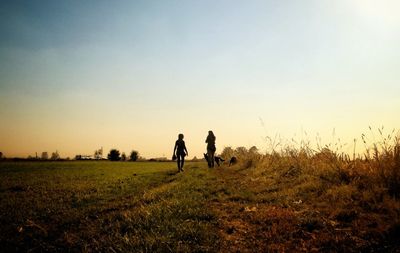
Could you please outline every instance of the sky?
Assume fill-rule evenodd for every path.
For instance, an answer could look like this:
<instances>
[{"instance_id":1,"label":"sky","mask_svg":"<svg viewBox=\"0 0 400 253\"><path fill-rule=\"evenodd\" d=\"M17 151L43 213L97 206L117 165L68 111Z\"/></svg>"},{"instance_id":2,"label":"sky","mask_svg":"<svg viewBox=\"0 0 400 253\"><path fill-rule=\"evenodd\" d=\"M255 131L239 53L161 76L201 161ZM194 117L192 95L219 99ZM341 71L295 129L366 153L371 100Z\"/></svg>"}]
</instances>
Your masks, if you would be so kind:
<instances>
[{"instance_id":1,"label":"sky","mask_svg":"<svg viewBox=\"0 0 400 253\"><path fill-rule=\"evenodd\" d=\"M172 1L74 1L0 1L0 150L4 155L24 157L45 151L50 153L57 150L62 157L73 157L77 154L93 154L94 150L104 146L105 153L113 147L128 154L133 148L145 157L170 157L178 134L183 132L190 157L201 157L206 148L205 139L209 129L217 136L217 153L227 146L257 146L262 153L270 147L267 136L278 136L284 140L314 139L319 135L324 143L331 143L340 137L346 151L353 149L353 138L360 140L361 134L383 126L388 132L399 127L400 91L400 2L396 0L370 0L240 1L236 0Z\"/></svg>"}]
</instances>

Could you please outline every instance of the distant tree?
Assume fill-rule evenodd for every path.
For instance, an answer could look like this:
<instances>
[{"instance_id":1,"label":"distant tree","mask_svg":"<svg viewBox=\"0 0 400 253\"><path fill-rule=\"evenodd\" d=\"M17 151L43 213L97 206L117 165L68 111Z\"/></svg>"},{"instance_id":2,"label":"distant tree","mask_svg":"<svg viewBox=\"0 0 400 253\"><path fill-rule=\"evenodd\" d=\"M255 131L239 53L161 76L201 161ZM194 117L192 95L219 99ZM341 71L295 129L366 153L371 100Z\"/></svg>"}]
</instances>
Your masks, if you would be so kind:
<instances>
[{"instance_id":1,"label":"distant tree","mask_svg":"<svg viewBox=\"0 0 400 253\"><path fill-rule=\"evenodd\" d=\"M139 152L135 150L132 150L130 154L130 161L137 161L139 157Z\"/></svg>"},{"instance_id":2,"label":"distant tree","mask_svg":"<svg viewBox=\"0 0 400 253\"><path fill-rule=\"evenodd\" d=\"M246 156L248 153L248 152L247 148L243 147L237 147L235 150L235 155L241 158L246 157Z\"/></svg>"},{"instance_id":3,"label":"distant tree","mask_svg":"<svg viewBox=\"0 0 400 253\"><path fill-rule=\"evenodd\" d=\"M252 160L253 161L259 161L261 158L262 157L260 153L259 154L259 150L256 146L252 146L248 151L248 153L247 158Z\"/></svg>"},{"instance_id":4,"label":"distant tree","mask_svg":"<svg viewBox=\"0 0 400 253\"><path fill-rule=\"evenodd\" d=\"M3 154L4 153L0 152L0 160L3 159Z\"/></svg>"},{"instance_id":5,"label":"distant tree","mask_svg":"<svg viewBox=\"0 0 400 253\"><path fill-rule=\"evenodd\" d=\"M249 150L249 153L255 154L258 153L259 150L258 149L256 146L252 146Z\"/></svg>"},{"instance_id":6,"label":"distant tree","mask_svg":"<svg viewBox=\"0 0 400 253\"><path fill-rule=\"evenodd\" d=\"M221 154L221 157L225 159L230 159L233 155L234 157L234 151L231 147L227 146L229 147L224 147L224 148Z\"/></svg>"},{"instance_id":7,"label":"distant tree","mask_svg":"<svg viewBox=\"0 0 400 253\"><path fill-rule=\"evenodd\" d=\"M98 160L102 159L103 155L103 146L101 149L95 150L94 155L94 159L98 159Z\"/></svg>"},{"instance_id":8,"label":"distant tree","mask_svg":"<svg viewBox=\"0 0 400 253\"><path fill-rule=\"evenodd\" d=\"M326 147L325 146L322 150L314 155L314 158L324 160L332 161L336 161L337 157L337 155L333 151Z\"/></svg>"},{"instance_id":9,"label":"distant tree","mask_svg":"<svg viewBox=\"0 0 400 253\"><path fill-rule=\"evenodd\" d=\"M124 161L126 161L126 157L127 158L125 153L123 152L121 156L121 160Z\"/></svg>"},{"instance_id":10,"label":"distant tree","mask_svg":"<svg viewBox=\"0 0 400 253\"><path fill-rule=\"evenodd\" d=\"M120 154L120 152L116 149L111 149L108 155L108 159L111 161L119 161L121 159Z\"/></svg>"},{"instance_id":11,"label":"distant tree","mask_svg":"<svg viewBox=\"0 0 400 253\"><path fill-rule=\"evenodd\" d=\"M43 160L47 160L48 158L48 153L46 152L42 152L41 159Z\"/></svg>"},{"instance_id":12,"label":"distant tree","mask_svg":"<svg viewBox=\"0 0 400 253\"><path fill-rule=\"evenodd\" d=\"M57 151L55 152L53 152L50 159L53 160L59 160L60 158L60 157Z\"/></svg>"}]
</instances>

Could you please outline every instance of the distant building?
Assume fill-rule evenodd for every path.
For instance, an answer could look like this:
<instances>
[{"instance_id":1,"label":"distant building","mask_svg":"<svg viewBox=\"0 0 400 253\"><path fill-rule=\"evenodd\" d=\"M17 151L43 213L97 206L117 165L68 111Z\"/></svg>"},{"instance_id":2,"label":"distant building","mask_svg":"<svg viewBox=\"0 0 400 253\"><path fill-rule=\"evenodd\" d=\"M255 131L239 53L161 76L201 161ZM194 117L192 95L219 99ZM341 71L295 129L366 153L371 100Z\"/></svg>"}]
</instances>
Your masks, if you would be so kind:
<instances>
[{"instance_id":1,"label":"distant building","mask_svg":"<svg viewBox=\"0 0 400 253\"><path fill-rule=\"evenodd\" d=\"M147 161L151 161L164 162L168 161L168 158L166 157L160 157L156 158L151 158Z\"/></svg>"},{"instance_id":2,"label":"distant building","mask_svg":"<svg viewBox=\"0 0 400 253\"><path fill-rule=\"evenodd\" d=\"M93 159L91 155L76 155L75 158L75 160L91 160Z\"/></svg>"}]
</instances>

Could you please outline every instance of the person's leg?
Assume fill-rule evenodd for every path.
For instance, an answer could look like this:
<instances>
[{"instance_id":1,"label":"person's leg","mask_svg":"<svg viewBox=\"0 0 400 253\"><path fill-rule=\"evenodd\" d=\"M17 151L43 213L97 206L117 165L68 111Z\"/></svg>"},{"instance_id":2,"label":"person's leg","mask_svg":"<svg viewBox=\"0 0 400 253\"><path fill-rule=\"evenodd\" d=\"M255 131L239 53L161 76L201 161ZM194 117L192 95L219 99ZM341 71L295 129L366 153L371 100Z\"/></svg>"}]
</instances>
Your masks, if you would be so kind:
<instances>
[{"instance_id":1,"label":"person's leg","mask_svg":"<svg viewBox=\"0 0 400 253\"><path fill-rule=\"evenodd\" d=\"M184 161L184 157L182 154L180 169L181 167L181 171L183 171Z\"/></svg>"},{"instance_id":2,"label":"person's leg","mask_svg":"<svg viewBox=\"0 0 400 253\"><path fill-rule=\"evenodd\" d=\"M208 156L209 153L207 149L207 154L204 154L204 158L206 159L208 166L210 169L209 155Z\"/></svg>"},{"instance_id":3,"label":"person's leg","mask_svg":"<svg viewBox=\"0 0 400 253\"><path fill-rule=\"evenodd\" d=\"M211 162L213 158L212 155L213 152L209 149L207 149L207 154L208 158L207 163L208 161L208 167L211 168L212 166L212 162Z\"/></svg>"},{"instance_id":4,"label":"person's leg","mask_svg":"<svg viewBox=\"0 0 400 253\"><path fill-rule=\"evenodd\" d=\"M211 164L211 168L215 168L214 167L215 156L214 158L215 153L213 150L211 153L211 160L210 158Z\"/></svg>"},{"instance_id":5,"label":"person's leg","mask_svg":"<svg viewBox=\"0 0 400 253\"><path fill-rule=\"evenodd\" d=\"M177 155L177 161L178 171L182 170L181 169L180 164L180 155Z\"/></svg>"}]
</instances>

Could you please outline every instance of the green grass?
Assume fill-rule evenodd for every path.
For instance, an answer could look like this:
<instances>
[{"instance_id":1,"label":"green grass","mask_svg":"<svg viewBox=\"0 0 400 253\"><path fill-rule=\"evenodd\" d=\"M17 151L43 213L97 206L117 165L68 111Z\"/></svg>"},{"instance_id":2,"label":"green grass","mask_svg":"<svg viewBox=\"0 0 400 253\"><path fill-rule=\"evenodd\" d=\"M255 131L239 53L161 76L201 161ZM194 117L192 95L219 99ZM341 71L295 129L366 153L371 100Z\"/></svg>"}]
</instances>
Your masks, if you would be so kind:
<instances>
[{"instance_id":1,"label":"green grass","mask_svg":"<svg viewBox=\"0 0 400 253\"><path fill-rule=\"evenodd\" d=\"M6 251L64 251L68 250L77 251L158 252L173 251L215 251L218 247L218 239L213 231L215 220L212 212L204 207L209 190L206 186L211 176L205 169L188 164L185 173L177 174L174 163L85 162L1 162L0 167L0 203L2 231L0 235L1 244Z\"/></svg>"}]
</instances>

